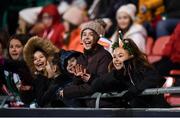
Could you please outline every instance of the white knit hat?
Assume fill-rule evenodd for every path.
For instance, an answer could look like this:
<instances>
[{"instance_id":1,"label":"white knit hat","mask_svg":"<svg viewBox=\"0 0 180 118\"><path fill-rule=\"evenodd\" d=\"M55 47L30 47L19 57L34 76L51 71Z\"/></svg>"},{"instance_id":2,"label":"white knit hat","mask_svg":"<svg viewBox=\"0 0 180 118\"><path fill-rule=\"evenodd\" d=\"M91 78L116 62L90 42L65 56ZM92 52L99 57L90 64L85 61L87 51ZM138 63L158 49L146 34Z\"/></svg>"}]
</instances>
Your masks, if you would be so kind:
<instances>
[{"instance_id":1,"label":"white knit hat","mask_svg":"<svg viewBox=\"0 0 180 118\"><path fill-rule=\"evenodd\" d=\"M63 19L69 22L74 25L80 25L83 21L85 17L84 13L85 12L76 6L72 6L64 13L63 18Z\"/></svg>"},{"instance_id":2,"label":"white knit hat","mask_svg":"<svg viewBox=\"0 0 180 118\"><path fill-rule=\"evenodd\" d=\"M116 19L118 15L122 12L124 12L128 14L132 19L133 21L135 19L136 7L134 4L126 4L128 5L124 5L119 8L116 13Z\"/></svg>"},{"instance_id":3,"label":"white knit hat","mask_svg":"<svg viewBox=\"0 0 180 118\"><path fill-rule=\"evenodd\" d=\"M42 7L34 7L32 8L28 8L24 9L19 12L19 16L28 23L32 25L36 23L37 22L37 18L39 17L37 17L40 12L42 9Z\"/></svg>"}]
</instances>

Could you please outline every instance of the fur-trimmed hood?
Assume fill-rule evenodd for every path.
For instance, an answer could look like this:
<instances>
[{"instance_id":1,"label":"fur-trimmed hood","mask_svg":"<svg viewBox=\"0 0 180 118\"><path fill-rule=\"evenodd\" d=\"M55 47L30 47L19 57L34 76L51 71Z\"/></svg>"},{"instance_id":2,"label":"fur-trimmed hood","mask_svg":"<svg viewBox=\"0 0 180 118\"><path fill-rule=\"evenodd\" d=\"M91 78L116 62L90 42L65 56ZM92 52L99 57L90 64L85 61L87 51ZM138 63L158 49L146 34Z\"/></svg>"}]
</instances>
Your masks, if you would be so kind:
<instances>
[{"instance_id":1,"label":"fur-trimmed hood","mask_svg":"<svg viewBox=\"0 0 180 118\"><path fill-rule=\"evenodd\" d=\"M59 49L54 46L49 40L41 38L42 37L35 36L33 37L31 37L28 41L24 47L23 53L24 59L30 69L33 74L36 70L33 63L33 54L35 50L36 49L38 48L43 50L43 51L47 53L48 56L53 54L54 53L60 52L59 51Z\"/></svg>"}]
</instances>

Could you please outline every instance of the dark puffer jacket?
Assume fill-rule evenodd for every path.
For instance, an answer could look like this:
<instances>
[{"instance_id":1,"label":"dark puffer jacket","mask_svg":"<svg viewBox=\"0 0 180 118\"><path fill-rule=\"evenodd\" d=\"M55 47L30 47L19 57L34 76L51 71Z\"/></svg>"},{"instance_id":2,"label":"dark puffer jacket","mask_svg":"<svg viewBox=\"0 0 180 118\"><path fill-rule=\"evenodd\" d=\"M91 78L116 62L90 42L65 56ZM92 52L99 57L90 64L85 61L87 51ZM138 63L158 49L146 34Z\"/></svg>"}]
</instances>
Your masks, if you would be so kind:
<instances>
[{"instance_id":1,"label":"dark puffer jacket","mask_svg":"<svg viewBox=\"0 0 180 118\"><path fill-rule=\"evenodd\" d=\"M152 97L143 97L137 96L144 90L148 88L153 88L162 87L162 86L165 81L165 79L158 75L157 71L150 67L145 67L140 65L138 68L130 69L128 66L128 62L129 64L128 60L125 64L126 70L128 71L123 70L117 71L118 70L113 70L109 73L108 73L104 79L98 79L92 83L92 90L95 92L121 92L125 90L129 90L122 96L122 101L126 102L125 103L123 107L147 107L152 105L151 100L152 102Z\"/></svg>"},{"instance_id":2,"label":"dark puffer jacket","mask_svg":"<svg viewBox=\"0 0 180 118\"><path fill-rule=\"evenodd\" d=\"M34 79L33 86L33 99L31 100L35 99L38 105L38 106L43 107L63 107L64 105L62 101L61 101L57 95L57 91L60 89L61 89L65 86L70 82L71 82L71 79L64 75L65 74L60 74L60 75L53 79L48 79L44 76L40 75L36 75L36 78Z\"/></svg>"},{"instance_id":3,"label":"dark puffer jacket","mask_svg":"<svg viewBox=\"0 0 180 118\"><path fill-rule=\"evenodd\" d=\"M91 82L98 78L102 78L108 71L108 66L112 59L112 58L109 52L105 50L102 46L98 45L97 46L97 47L90 51L85 51L84 54L79 56L78 59L78 64L80 64L84 66L88 71L91 75L91 77L89 81L88 82L84 82L80 79L75 79L75 81L73 85L69 86L64 88L64 97L67 98L84 97L82 96L90 95L92 94L91 87Z\"/></svg>"}]
</instances>

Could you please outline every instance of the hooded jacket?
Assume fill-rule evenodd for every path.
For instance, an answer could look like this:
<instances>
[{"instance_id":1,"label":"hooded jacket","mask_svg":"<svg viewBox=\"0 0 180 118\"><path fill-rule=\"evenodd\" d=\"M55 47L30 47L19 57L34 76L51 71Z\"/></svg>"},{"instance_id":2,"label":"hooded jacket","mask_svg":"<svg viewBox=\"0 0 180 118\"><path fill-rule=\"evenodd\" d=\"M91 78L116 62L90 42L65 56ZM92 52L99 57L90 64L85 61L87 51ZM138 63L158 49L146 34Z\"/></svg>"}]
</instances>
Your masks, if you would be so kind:
<instances>
[{"instance_id":1,"label":"hooded jacket","mask_svg":"<svg viewBox=\"0 0 180 118\"><path fill-rule=\"evenodd\" d=\"M59 52L59 49L52 44L49 40L44 40L44 39L37 36L33 36L35 37L31 37L28 41L24 47L23 52L24 59L30 69L33 74L34 74L34 73L36 69L34 68L33 59L33 55L34 51L38 48L43 50L43 51L47 53L48 56L57 52Z\"/></svg>"},{"instance_id":2,"label":"hooded jacket","mask_svg":"<svg viewBox=\"0 0 180 118\"><path fill-rule=\"evenodd\" d=\"M92 93L91 89L91 85L92 81L93 81L98 78L102 78L108 71L108 66L112 59L112 58L109 52L105 50L102 46L98 45L96 45L98 46L94 49L90 51L85 51L84 54L79 56L78 59L78 64L83 65L91 75L91 77L89 81L87 82L82 81L81 79L77 79L77 80L73 85L65 87L64 90L64 96L65 98L69 98L82 97L87 95L91 95Z\"/></svg>"},{"instance_id":3,"label":"hooded jacket","mask_svg":"<svg viewBox=\"0 0 180 118\"><path fill-rule=\"evenodd\" d=\"M52 16L53 19L52 26L45 28L43 32L38 35L44 38L46 38L52 41L52 43L58 47L59 48L61 48L63 44L62 45L63 41L63 36L62 36L65 30L64 26L61 22L60 24L60 20L61 16L60 16L56 6L52 4L48 4L50 5L45 6L41 11L38 17L40 19L42 19L42 15L45 13L50 14L48 15Z\"/></svg>"}]
</instances>

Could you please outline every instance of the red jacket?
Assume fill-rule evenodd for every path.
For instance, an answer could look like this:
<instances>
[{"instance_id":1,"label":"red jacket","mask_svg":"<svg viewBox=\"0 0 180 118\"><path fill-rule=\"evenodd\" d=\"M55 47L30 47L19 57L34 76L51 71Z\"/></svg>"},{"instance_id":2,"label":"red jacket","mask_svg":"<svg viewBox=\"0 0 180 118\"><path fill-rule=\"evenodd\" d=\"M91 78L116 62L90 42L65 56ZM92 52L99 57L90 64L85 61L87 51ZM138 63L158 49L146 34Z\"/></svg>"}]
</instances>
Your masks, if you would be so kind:
<instances>
[{"instance_id":1,"label":"red jacket","mask_svg":"<svg viewBox=\"0 0 180 118\"><path fill-rule=\"evenodd\" d=\"M62 36L65 30L64 25L60 23L60 15L58 11L56 6L52 4L48 4L50 5L45 6L41 11L38 17L41 21L42 17L42 15L45 13L50 14L48 15L52 16L53 20L52 26L47 28L45 28L43 32L39 34L41 37L46 38L52 41L54 45L55 45L59 48L63 47L62 46L63 38L63 36Z\"/></svg>"},{"instance_id":2,"label":"red jacket","mask_svg":"<svg viewBox=\"0 0 180 118\"><path fill-rule=\"evenodd\" d=\"M172 62L176 63L180 63L180 22L176 27L172 35L171 34L171 38L169 42L167 43L165 48L163 52L164 56L166 56L170 58Z\"/></svg>"},{"instance_id":3,"label":"red jacket","mask_svg":"<svg viewBox=\"0 0 180 118\"><path fill-rule=\"evenodd\" d=\"M51 41L57 48L61 48L63 44L63 34L65 29L63 25L59 23L58 23L56 24L55 24L49 28L45 29L40 35L41 37L46 38L50 40L51 40Z\"/></svg>"}]
</instances>

